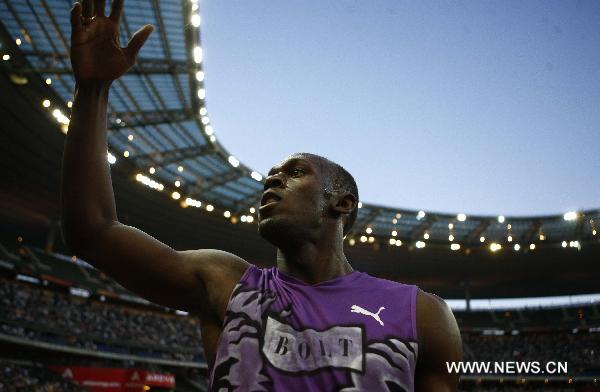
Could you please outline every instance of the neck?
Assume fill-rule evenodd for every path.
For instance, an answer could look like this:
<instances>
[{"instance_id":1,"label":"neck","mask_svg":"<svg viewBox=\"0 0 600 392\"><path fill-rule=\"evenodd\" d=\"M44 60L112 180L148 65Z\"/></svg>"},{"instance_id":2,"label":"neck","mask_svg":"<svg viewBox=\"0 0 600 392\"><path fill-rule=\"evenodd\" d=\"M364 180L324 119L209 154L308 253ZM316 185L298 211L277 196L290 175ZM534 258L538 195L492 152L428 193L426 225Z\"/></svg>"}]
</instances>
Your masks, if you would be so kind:
<instances>
[{"instance_id":1,"label":"neck","mask_svg":"<svg viewBox=\"0 0 600 392\"><path fill-rule=\"evenodd\" d=\"M279 270L286 274L312 285L351 273L353 269L348 262L343 251L343 238L341 233L336 233L333 238L321 237L319 239L311 241L304 241L291 248L278 248L277 257L277 266Z\"/></svg>"}]
</instances>

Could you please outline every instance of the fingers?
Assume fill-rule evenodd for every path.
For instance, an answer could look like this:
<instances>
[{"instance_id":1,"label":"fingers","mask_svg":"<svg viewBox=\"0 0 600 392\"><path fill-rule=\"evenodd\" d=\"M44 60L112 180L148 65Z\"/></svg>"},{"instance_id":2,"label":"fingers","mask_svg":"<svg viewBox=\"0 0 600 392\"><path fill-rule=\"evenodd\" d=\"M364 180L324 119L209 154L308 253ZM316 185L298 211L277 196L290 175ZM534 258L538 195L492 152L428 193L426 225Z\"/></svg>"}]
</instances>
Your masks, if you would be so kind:
<instances>
[{"instance_id":1,"label":"fingers","mask_svg":"<svg viewBox=\"0 0 600 392\"><path fill-rule=\"evenodd\" d=\"M123 8L123 5L124 1L122 0L113 0L111 7L110 19L111 19L117 23L119 23Z\"/></svg>"},{"instance_id":2,"label":"fingers","mask_svg":"<svg viewBox=\"0 0 600 392\"><path fill-rule=\"evenodd\" d=\"M82 3L82 14L84 18L88 19L92 17L93 15L93 10L92 1L90 0L83 0Z\"/></svg>"},{"instance_id":3,"label":"fingers","mask_svg":"<svg viewBox=\"0 0 600 392\"><path fill-rule=\"evenodd\" d=\"M71 11L70 17L71 19L71 23L72 33L74 32L78 32L82 30L82 24L81 15L82 11L81 4L77 2L78 3L75 3Z\"/></svg>"},{"instance_id":4,"label":"fingers","mask_svg":"<svg viewBox=\"0 0 600 392\"><path fill-rule=\"evenodd\" d=\"M132 62L134 61L139 51L146 41L154 29L154 27L148 24L139 29L132 37L128 43L125 49Z\"/></svg>"},{"instance_id":5,"label":"fingers","mask_svg":"<svg viewBox=\"0 0 600 392\"><path fill-rule=\"evenodd\" d=\"M105 0L94 0L94 15L98 17L102 17L104 16L105 6Z\"/></svg>"}]
</instances>

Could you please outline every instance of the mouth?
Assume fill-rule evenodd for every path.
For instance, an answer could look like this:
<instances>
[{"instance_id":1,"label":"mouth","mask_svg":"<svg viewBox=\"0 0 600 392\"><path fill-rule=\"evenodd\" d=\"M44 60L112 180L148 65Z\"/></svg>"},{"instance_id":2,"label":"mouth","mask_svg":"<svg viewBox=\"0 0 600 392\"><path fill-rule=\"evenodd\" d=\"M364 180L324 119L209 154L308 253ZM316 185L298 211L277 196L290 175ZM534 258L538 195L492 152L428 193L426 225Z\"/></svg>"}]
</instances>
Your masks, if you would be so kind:
<instances>
[{"instance_id":1,"label":"mouth","mask_svg":"<svg viewBox=\"0 0 600 392\"><path fill-rule=\"evenodd\" d=\"M265 207L268 205L281 201L281 197L276 194L276 193L272 191L268 191L262 196L261 201L261 207L259 208Z\"/></svg>"}]
</instances>

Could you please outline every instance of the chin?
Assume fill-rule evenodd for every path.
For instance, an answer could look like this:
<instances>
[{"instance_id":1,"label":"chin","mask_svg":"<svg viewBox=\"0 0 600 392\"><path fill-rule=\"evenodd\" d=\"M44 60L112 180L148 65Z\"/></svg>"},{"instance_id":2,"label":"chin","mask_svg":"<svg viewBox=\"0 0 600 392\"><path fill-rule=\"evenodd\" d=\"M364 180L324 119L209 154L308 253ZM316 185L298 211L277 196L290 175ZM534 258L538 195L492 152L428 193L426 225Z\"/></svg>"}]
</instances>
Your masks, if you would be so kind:
<instances>
[{"instance_id":1,"label":"chin","mask_svg":"<svg viewBox=\"0 0 600 392\"><path fill-rule=\"evenodd\" d=\"M297 237L294 232L297 226L292 221L281 216L274 216L272 217L264 218L259 222L258 229L260 235L269 242L279 248L284 247L293 242L293 239Z\"/></svg>"},{"instance_id":2,"label":"chin","mask_svg":"<svg viewBox=\"0 0 600 392\"><path fill-rule=\"evenodd\" d=\"M267 217L259 221L258 228L259 234L266 240L276 245L280 236L281 238L281 232L285 232L289 226L290 223L280 217Z\"/></svg>"}]
</instances>

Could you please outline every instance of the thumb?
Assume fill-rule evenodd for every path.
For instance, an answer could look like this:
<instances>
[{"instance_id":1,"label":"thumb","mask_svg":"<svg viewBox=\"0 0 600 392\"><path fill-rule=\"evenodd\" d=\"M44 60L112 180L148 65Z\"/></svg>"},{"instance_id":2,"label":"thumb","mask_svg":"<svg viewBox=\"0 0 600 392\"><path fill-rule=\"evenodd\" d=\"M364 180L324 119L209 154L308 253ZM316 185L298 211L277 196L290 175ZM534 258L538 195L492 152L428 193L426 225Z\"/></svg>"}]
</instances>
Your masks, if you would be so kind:
<instances>
[{"instance_id":1,"label":"thumb","mask_svg":"<svg viewBox=\"0 0 600 392\"><path fill-rule=\"evenodd\" d=\"M129 41L125 49L126 53L132 61L134 61L139 51L155 28L149 24L140 28L132 37Z\"/></svg>"}]
</instances>

